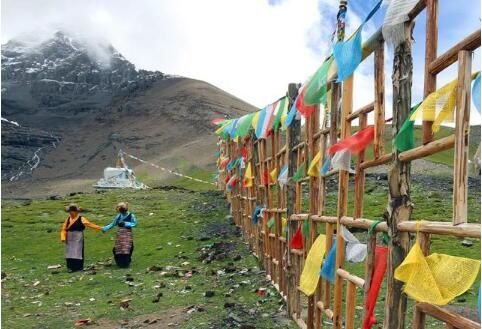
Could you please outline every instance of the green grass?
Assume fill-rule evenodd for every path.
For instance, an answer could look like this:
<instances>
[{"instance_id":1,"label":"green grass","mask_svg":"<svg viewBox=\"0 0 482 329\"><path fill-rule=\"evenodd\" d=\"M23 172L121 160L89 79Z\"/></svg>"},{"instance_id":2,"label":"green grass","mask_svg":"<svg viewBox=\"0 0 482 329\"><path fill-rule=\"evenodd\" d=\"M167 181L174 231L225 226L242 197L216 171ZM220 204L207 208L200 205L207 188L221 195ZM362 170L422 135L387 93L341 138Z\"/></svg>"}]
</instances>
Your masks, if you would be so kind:
<instances>
[{"instance_id":1,"label":"green grass","mask_svg":"<svg viewBox=\"0 0 482 329\"><path fill-rule=\"evenodd\" d=\"M244 309L256 308L256 316L242 320L254 324L258 328L269 328L273 320L260 314L275 314L279 306L279 296L275 294L256 306L260 299L254 292L256 288L267 285L262 274L216 276L210 273L226 267L226 261L215 261L210 264L203 264L199 259L199 248L220 240L233 242L243 258L234 264L238 270L258 266L257 260L250 255L239 237L229 237L225 238L213 236L207 242L198 240L205 226L215 224L231 227L224 218L228 209L225 201L216 194L178 190L122 191L118 190L100 194L81 194L59 201L36 200L27 205L13 201L4 201L2 207L2 271L7 275L2 285L2 326L6 328L72 328L75 320L89 318L102 323L109 321L115 323L122 319L132 319L142 314L153 314L160 311L181 309L182 315L186 313L185 308L194 305L202 305L205 311L192 313L182 328L206 328L212 325L221 325L230 312L240 312ZM135 249L131 269L119 269L111 264L114 232L103 233L87 230L85 236L86 267L92 265L96 268L95 276L89 271L71 274L66 272L63 256L63 246L59 239L59 229L66 215L62 210L64 205L70 202L76 202L86 209L84 214L93 222L104 225L109 222L114 214L114 204L121 200L128 200L137 216L140 225L134 231ZM199 272L190 278L182 278L161 276L160 272L147 273L146 269L153 265L164 266L178 266L186 270L193 269ZM250 282L246 286L242 285L228 299L224 296L233 285L246 280ZM130 310L120 310L119 301L125 298L132 299ZM131 287L124 282L126 274L132 274L135 286ZM227 300L236 303L236 308L231 311L222 307ZM46 267L55 264L63 264L57 275ZM214 298L207 298L203 295L206 290L215 290ZM159 303L153 303L152 299L159 292L163 293ZM155 288L161 283L165 284L166 288ZM193 290L185 291L186 286L190 286Z\"/></svg>"}]
</instances>

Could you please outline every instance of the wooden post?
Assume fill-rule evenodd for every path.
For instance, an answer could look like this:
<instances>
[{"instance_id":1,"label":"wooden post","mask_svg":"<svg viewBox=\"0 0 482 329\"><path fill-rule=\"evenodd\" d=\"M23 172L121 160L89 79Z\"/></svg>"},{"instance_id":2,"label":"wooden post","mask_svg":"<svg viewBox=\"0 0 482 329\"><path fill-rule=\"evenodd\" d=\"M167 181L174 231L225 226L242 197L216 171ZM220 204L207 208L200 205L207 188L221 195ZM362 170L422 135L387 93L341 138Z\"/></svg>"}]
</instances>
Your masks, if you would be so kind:
<instances>
[{"instance_id":1,"label":"wooden post","mask_svg":"<svg viewBox=\"0 0 482 329\"><path fill-rule=\"evenodd\" d=\"M394 278L394 271L404 260L409 247L409 233L401 233L398 229L398 223L409 220L412 212L412 205L410 199L410 162L402 163L398 158L398 150L393 150L392 165L389 171L388 179L389 187L389 202L385 214L388 226L389 237L390 235L387 270L387 290L385 306L384 328L397 329L404 329L407 299L402 290L403 283ZM406 24L406 40L395 49L392 78L393 88L393 114L392 133L394 139L409 114L411 105L412 67L411 43L410 38L411 24Z\"/></svg>"},{"instance_id":2,"label":"wooden post","mask_svg":"<svg viewBox=\"0 0 482 329\"><path fill-rule=\"evenodd\" d=\"M337 248L336 257L336 269L342 268L344 261L344 256L345 242L340 233L341 231L341 218L347 214L349 175L347 170L340 170L339 177L338 203L337 212L337 233L336 244ZM347 120L348 115L352 113L353 99L353 82L354 78L353 75L343 82L342 111L340 122L341 122L341 139L345 139L351 135L351 121ZM334 302L333 312L334 316L333 321L334 329L342 329L342 286L343 280L337 273L335 277Z\"/></svg>"},{"instance_id":3,"label":"wooden post","mask_svg":"<svg viewBox=\"0 0 482 329\"><path fill-rule=\"evenodd\" d=\"M292 236L297 227L297 223L289 220L291 215L295 213L295 207L296 197L295 193L296 185L291 178L293 177L297 162L297 152L293 151L294 146L300 143L300 121L295 118L287 130L287 145L288 167L288 183L286 187L286 203L288 223L287 228L288 232L286 245L287 253L288 298L287 309L289 315L293 315L293 307L292 298L295 294L297 289L294 274L294 269L289 244ZM298 86L294 83L290 83L288 87L289 107L290 109L298 94Z\"/></svg>"},{"instance_id":4,"label":"wooden post","mask_svg":"<svg viewBox=\"0 0 482 329\"><path fill-rule=\"evenodd\" d=\"M424 94L424 99L431 93L436 90L436 74L432 74L430 70L430 64L436 59L437 55L438 33L438 0L425 0L427 17L426 20L426 33L425 56ZM423 121L423 136L422 140L424 145L431 142L433 137L432 128L433 121Z\"/></svg>"},{"instance_id":5,"label":"wooden post","mask_svg":"<svg viewBox=\"0 0 482 329\"><path fill-rule=\"evenodd\" d=\"M470 88L471 84L471 52L464 50L459 52L458 63L457 104L456 102L455 121L454 172L453 195L453 224L455 225L467 222L468 173L468 167L469 125L471 98L471 92Z\"/></svg>"},{"instance_id":6,"label":"wooden post","mask_svg":"<svg viewBox=\"0 0 482 329\"><path fill-rule=\"evenodd\" d=\"M374 72L375 88L374 115L375 125L374 123L375 132L373 148L374 158L376 159L380 157L384 154L384 139L385 117L385 112L384 93L385 89L384 78L384 43L380 42L377 46L374 52ZM360 128L361 130L361 123Z\"/></svg>"}]
</instances>

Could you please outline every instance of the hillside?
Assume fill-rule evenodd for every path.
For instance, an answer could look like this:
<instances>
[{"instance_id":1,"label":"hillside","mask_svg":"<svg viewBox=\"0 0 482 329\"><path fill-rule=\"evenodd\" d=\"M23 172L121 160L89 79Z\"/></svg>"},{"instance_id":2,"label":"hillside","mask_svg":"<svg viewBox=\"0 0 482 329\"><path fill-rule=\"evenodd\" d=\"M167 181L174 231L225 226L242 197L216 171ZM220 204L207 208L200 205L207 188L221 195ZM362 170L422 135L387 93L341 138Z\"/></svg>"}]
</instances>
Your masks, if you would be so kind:
<instances>
[{"instance_id":1,"label":"hillside","mask_svg":"<svg viewBox=\"0 0 482 329\"><path fill-rule=\"evenodd\" d=\"M2 117L19 125L2 120L2 175L4 196L60 194L75 190L89 190L91 185L101 176L104 167L115 164L117 152L121 149L147 160L162 161L163 166L182 166L186 170L196 167L204 168L214 158L216 138L212 132L210 120L216 117L239 116L249 111L254 111L254 107L206 82L154 72L138 70L110 45L97 46L94 53L90 45L81 39L76 39L59 32L53 38L38 45L28 45L14 40L2 46ZM141 174L157 177L161 174L142 167L137 163L128 163ZM32 169L32 162L37 166Z\"/></svg>"}]
</instances>

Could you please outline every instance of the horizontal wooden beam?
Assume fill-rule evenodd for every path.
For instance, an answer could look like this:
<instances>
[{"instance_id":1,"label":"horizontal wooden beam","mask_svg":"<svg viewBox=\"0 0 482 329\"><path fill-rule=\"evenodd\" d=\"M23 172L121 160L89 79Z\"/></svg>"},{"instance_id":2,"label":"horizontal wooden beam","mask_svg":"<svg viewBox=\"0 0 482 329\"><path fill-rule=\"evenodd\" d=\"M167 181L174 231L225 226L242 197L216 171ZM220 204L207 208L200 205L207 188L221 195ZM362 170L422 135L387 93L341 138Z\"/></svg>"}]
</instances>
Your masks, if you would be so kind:
<instances>
[{"instance_id":1,"label":"horizontal wooden beam","mask_svg":"<svg viewBox=\"0 0 482 329\"><path fill-rule=\"evenodd\" d=\"M481 30L479 29L471 34L449 49L443 54L436 58L429 66L429 70L431 74L438 74L446 68L456 62L458 58L458 51L464 50L473 51L481 46Z\"/></svg>"},{"instance_id":2,"label":"horizontal wooden beam","mask_svg":"<svg viewBox=\"0 0 482 329\"><path fill-rule=\"evenodd\" d=\"M473 329L479 329L481 328L480 324L464 317L459 314L450 311L441 307L434 305L426 303L417 303L416 305L417 311L424 313L444 322L449 324L456 328Z\"/></svg>"},{"instance_id":3,"label":"horizontal wooden beam","mask_svg":"<svg viewBox=\"0 0 482 329\"><path fill-rule=\"evenodd\" d=\"M300 148L304 147L306 145L306 141L303 141L293 147L292 151L295 151L299 149Z\"/></svg>"},{"instance_id":4,"label":"horizontal wooden beam","mask_svg":"<svg viewBox=\"0 0 482 329\"><path fill-rule=\"evenodd\" d=\"M330 133L330 128L327 128L320 130L313 135L313 136L315 139L320 137L322 135L326 135Z\"/></svg>"},{"instance_id":5,"label":"horizontal wooden beam","mask_svg":"<svg viewBox=\"0 0 482 329\"><path fill-rule=\"evenodd\" d=\"M406 221L398 224L398 229L401 231L416 233L418 228L419 232L432 234L443 235L449 235L459 237L464 237L479 238L480 240L481 234L481 225L478 223L465 223L457 225L453 225L452 222L442 222L424 221L420 222L417 229L417 222L415 221Z\"/></svg>"},{"instance_id":6,"label":"horizontal wooden beam","mask_svg":"<svg viewBox=\"0 0 482 329\"><path fill-rule=\"evenodd\" d=\"M406 151L400 153L399 156L400 161L405 162L411 161L425 157L446 150L453 148L455 140L455 135L452 135L433 141L422 146Z\"/></svg>"},{"instance_id":7,"label":"horizontal wooden beam","mask_svg":"<svg viewBox=\"0 0 482 329\"><path fill-rule=\"evenodd\" d=\"M291 254L297 255L298 256L302 256L304 255L304 251L299 249L290 249Z\"/></svg>"},{"instance_id":8,"label":"horizontal wooden beam","mask_svg":"<svg viewBox=\"0 0 482 329\"><path fill-rule=\"evenodd\" d=\"M324 307L324 305L322 301L318 301L316 305L318 309L324 313L328 318L328 319L332 320L333 318L333 311L329 309Z\"/></svg>"},{"instance_id":9,"label":"horizontal wooden beam","mask_svg":"<svg viewBox=\"0 0 482 329\"><path fill-rule=\"evenodd\" d=\"M354 112L353 112L345 119L348 121L352 121L356 119L361 115L363 114L367 114L373 111L374 111L374 107L375 103L373 102L371 102L371 103L364 106L358 110Z\"/></svg>"},{"instance_id":10,"label":"horizontal wooden beam","mask_svg":"<svg viewBox=\"0 0 482 329\"><path fill-rule=\"evenodd\" d=\"M290 220L294 221L298 221L308 219L309 214L292 214L290 218Z\"/></svg>"},{"instance_id":11,"label":"horizontal wooden beam","mask_svg":"<svg viewBox=\"0 0 482 329\"><path fill-rule=\"evenodd\" d=\"M392 153L388 153L390 154L385 154L380 157L376 159L371 160L362 162L360 165L361 170L362 169L365 169L382 165L386 164L390 162L392 158Z\"/></svg>"},{"instance_id":12,"label":"horizontal wooden beam","mask_svg":"<svg viewBox=\"0 0 482 329\"><path fill-rule=\"evenodd\" d=\"M276 154L277 157L284 155L285 151L286 153L287 147L285 144Z\"/></svg>"},{"instance_id":13,"label":"horizontal wooden beam","mask_svg":"<svg viewBox=\"0 0 482 329\"><path fill-rule=\"evenodd\" d=\"M353 227L368 230L370 226L376 222L377 221L363 218L359 218L355 219L352 217L345 216L341 218L341 223L346 226L349 227ZM385 222L381 222L375 227L375 231L380 232L387 232L388 230L387 223Z\"/></svg>"},{"instance_id":14,"label":"horizontal wooden beam","mask_svg":"<svg viewBox=\"0 0 482 329\"><path fill-rule=\"evenodd\" d=\"M271 208L269 209L264 209L264 212L273 213L284 213L288 210L285 208Z\"/></svg>"},{"instance_id":15,"label":"horizontal wooden beam","mask_svg":"<svg viewBox=\"0 0 482 329\"><path fill-rule=\"evenodd\" d=\"M337 275L338 275L344 279L351 282L357 286L359 288L363 288L365 283L365 280L357 276L353 275L345 270L344 270L340 268L336 270Z\"/></svg>"},{"instance_id":16,"label":"horizontal wooden beam","mask_svg":"<svg viewBox=\"0 0 482 329\"><path fill-rule=\"evenodd\" d=\"M336 224L338 218L335 216L328 216L312 215L311 218L313 221L318 222L329 223Z\"/></svg>"}]
</instances>

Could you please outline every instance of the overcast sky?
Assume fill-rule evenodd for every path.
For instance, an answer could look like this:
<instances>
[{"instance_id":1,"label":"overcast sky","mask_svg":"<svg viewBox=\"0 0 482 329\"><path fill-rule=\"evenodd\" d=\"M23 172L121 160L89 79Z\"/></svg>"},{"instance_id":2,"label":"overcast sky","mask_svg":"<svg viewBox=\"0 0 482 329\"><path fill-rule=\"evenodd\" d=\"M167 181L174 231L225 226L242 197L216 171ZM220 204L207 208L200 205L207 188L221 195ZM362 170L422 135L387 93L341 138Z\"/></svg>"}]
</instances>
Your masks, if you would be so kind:
<instances>
[{"instance_id":1,"label":"overcast sky","mask_svg":"<svg viewBox=\"0 0 482 329\"><path fill-rule=\"evenodd\" d=\"M321 64L323 60L331 51L331 35L334 29L339 0L107 0L2 0L1 25L2 44L12 38L33 33L43 39L57 29L65 29L96 38L109 40L124 56L139 68L186 76L207 81L241 98L258 107L262 107L283 95L289 82L304 82ZM480 27L480 0L465 0L463 7L459 1L440 0L440 20L439 53L445 51L458 40ZM417 20L414 49L414 103L420 101L423 84L423 75L425 19L424 13ZM355 77L355 108L373 101L373 61L369 60L360 67ZM351 34L378 0L349 1L347 24L347 34ZM381 25L385 9L383 7L363 29L364 40ZM439 86L456 77L455 66L439 78ZM386 55L386 83L390 83L391 54ZM480 52L476 52L473 71L480 69ZM387 85L387 97L391 96L391 89ZM388 98L387 103L389 112L391 106Z\"/></svg>"}]
</instances>

